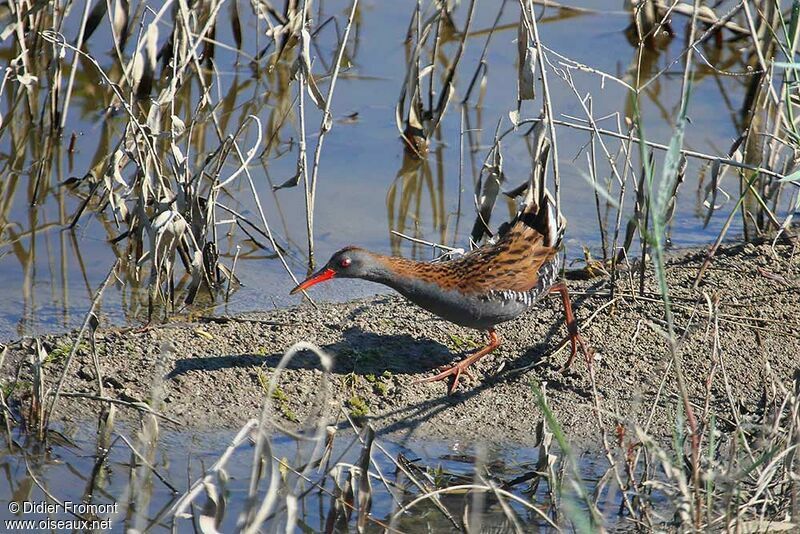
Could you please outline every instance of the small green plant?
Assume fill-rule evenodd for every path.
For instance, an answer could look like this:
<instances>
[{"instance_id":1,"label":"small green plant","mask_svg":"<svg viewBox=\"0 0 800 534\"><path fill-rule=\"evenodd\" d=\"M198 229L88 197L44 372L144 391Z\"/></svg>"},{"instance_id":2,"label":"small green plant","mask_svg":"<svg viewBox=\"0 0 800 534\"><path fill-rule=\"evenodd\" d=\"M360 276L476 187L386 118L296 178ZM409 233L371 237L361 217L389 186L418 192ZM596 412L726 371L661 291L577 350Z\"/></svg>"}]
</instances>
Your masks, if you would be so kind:
<instances>
[{"instance_id":1,"label":"small green plant","mask_svg":"<svg viewBox=\"0 0 800 534\"><path fill-rule=\"evenodd\" d=\"M32 386L31 382L22 380L17 381L13 381L7 384L3 384L1 388L3 393L3 398L8 399L16 393L17 395L24 394L30 391Z\"/></svg>"},{"instance_id":2,"label":"small green plant","mask_svg":"<svg viewBox=\"0 0 800 534\"><path fill-rule=\"evenodd\" d=\"M44 364L58 363L66 359L72 351L74 344L72 343L62 341L58 343L48 354L46 359L44 360ZM82 341L78 347L78 351L87 352L91 349L86 341Z\"/></svg>"},{"instance_id":3,"label":"small green plant","mask_svg":"<svg viewBox=\"0 0 800 534\"><path fill-rule=\"evenodd\" d=\"M473 338L469 337L463 337L456 334L448 334L450 341L448 344L448 348L452 350L461 351L476 349L480 346Z\"/></svg>"},{"instance_id":4,"label":"small green plant","mask_svg":"<svg viewBox=\"0 0 800 534\"><path fill-rule=\"evenodd\" d=\"M438 489L443 488L448 486L449 478L447 474L444 470L441 463L434 468L428 467L428 471L433 480L434 487Z\"/></svg>"},{"instance_id":5,"label":"small green plant","mask_svg":"<svg viewBox=\"0 0 800 534\"><path fill-rule=\"evenodd\" d=\"M389 371L384 371L384 373L379 377L374 374L368 374L364 377L368 383L372 385L373 392L380 396L385 396L388 392L389 385L387 381L391 379L392 373Z\"/></svg>"},{"instance_id":6,"label":"small green plant","mask_svg":"<svg viewBox=\"0 0 800 534\"><path fill-rule=\"evenodd\" d=\"M274 402L277 409L283 417L292 422L298 422L299 418L289 406L289 396L281 387L277 386L271 393L271 397ZM263 370L259 369L257 372L258 380L266 394L269 392L269 383L267 375Z\"/></svg>"},{"instance_id":7,"label":"small green plant","mask_svg":"<svg viewBox=\"0 0 800 534\"><path fill-rule=\"evenodd\" d=\"M278 410L285 418L293 422L298 422L299 418L289 406L289 397L280 387L276 387L271 396L275 402Z\"/></svg>"},{"instance_id":8,"label":"small green plant","mask_svg":"<svg viewBox=\"0 0 800 534\"><path fill-rule=\"evenodd\" d=\"M357 386L359 382L360 377L355 372L351 372L343 376L343 388L348 388L354 393Z\"/></svg>"},{"instance_id":9,"label":"small green plant","mask_svg":"<svg viewBox=\"0 0 800 534\"><path fill-rule=\"evenodd\" d=\"M344 356L349 358L353 362L354 368L361 364L379 362L383 356L383 351L377 348L369 348L357 350L352 348L346 348L339 351L339 356Z\"/></svg>"},{"instance_id":10,"label":"small green plant","mask_svg":"<svg viewBox=\"0 0 800 534\"><path fill-rule=\"evenodd\" d=\"M369 412L369 405L367 401L358 395L354 395L347 400L346 404L350 411L350 415L356 420L362 420L368 416Z\"/></svg>"},{"instance_id":11,"label":"small green plant","mask_svg":"<svg viewBox=\"0 0 800 534\"><path fill-rule=\"evenodd\" d=\"M272 392L271 397L274 400L280 402L284 402L288 401L288 396L280 387L276 387L274 391Z\"/></svg>"}]
</instances>

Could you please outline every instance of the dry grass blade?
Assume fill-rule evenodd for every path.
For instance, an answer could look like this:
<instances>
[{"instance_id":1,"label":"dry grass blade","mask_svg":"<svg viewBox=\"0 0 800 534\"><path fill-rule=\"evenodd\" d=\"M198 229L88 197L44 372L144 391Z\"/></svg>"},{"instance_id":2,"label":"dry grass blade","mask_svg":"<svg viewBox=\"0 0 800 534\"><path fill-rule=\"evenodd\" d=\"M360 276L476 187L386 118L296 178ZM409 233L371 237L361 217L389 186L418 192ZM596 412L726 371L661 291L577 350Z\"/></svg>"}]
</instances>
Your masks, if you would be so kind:
<instances>
[{"instance_id":1,"label":"dry grass blade","mask_svg":"<svg viewBox=\"0 0 800 534\"><path fill-rule=\"evenodd\" d=\"M490 154L488 163L484 165L475 187L475 200L477 215L471 234L471 241L478 244L485 235L493 235L488 225L498 196L505 179L503 172L503 160L499 143L496 142Z\"/></svg>"},{"instance_id":2,"label":"dry grass blade","mask_svg":"<svg viewBox=\"0 0 800 534\"><path fill-rule=\"evenodd\" d=\"M100 285L96 291L89 309L66 360L51 400L45 413L43 419L43 430L47 428L54 413L68 372L73 359L84 336L91 323L91 319L95 316L95 312L101 301L105 290L115 276L119 262L115 261L104 280Z\"/></svg>"},{"instance_id":3,"label":"dry grass blade","mask_svg":"<svg viewBox=\"0 0 800 534\"><path fill-rule=\"evenodd\" d=\"M518 109L522 100L533 100L535 97L535 77L538 58L538 49L533 46L531 37L527 30L524 17L519 18L517 41L518 53L517 59L518 63Z\"/></svg>"},{"instance_id":4,"label":"dry grass blade","mask_svg":"<svg viewBox=\"0 0 800 534\"><path fill-rule=\"evenodd\" d=\"M258 426L258 420L254 418L248 421L243 426L234 437L231 442L221 456L211 467L208 474L201 480L196 481L184 495L172 506L171 511L173 516L173 520L187 517L186 510L191 503L193 498L197 496L203 489L205 482L211 482L217 471L224 467L234 452L236 448L249 439L252 430Z\"/></svg>"}]
</instances>

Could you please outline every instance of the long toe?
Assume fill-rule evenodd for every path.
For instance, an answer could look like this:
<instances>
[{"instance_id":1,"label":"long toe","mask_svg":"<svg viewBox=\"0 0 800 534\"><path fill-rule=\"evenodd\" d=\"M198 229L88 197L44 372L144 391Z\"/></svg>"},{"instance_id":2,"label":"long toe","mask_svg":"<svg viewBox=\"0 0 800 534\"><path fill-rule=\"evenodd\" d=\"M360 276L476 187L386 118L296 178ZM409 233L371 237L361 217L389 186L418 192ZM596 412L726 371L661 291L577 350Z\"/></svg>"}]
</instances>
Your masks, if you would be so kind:
<instances>
[{"instance_id":1,"label":"long toe","mask_svg":"<svg viewBox=\"0 0 800 534\"><path fill-rule=\"evenodd\" d=\"M466 367L460 364L456 364L443 370L443 371L433 376L414 380L411 384L413 385L443 380L453 375L453 379L448 389L448 394L452 394L456 389L462 375L466 376L472 380L474 380L473 376Z\"/></svg>"},{"instance_id":2,"label":"long toe","mask_svg":"<svg viewBox=\"0 0 800 534\"><path fill-rule=\"evenodd\" d=\"M574 359L577 354L577 349L576 342L575 338L570 335L562 342L562 344L568 341L570 342L571 350L570 355L567 360L561 368L560 373L565 374L572 364Z\"/></svg>"},{"instance_id":3,"label":"long toe","mask_svg":"<svg viewBox=\"0 0 800 534\"><path fill-rule=\"evenodd\" d=\"M451 375L455 374L459 374L458 367L459 366L455 365L446 368L439 373L435 375L430 377L422 378L415 380L410 384L414 385L424 383L433 382L443 380Z\"/></svg>"},{"instance_id":4,"label":"long toe","mask_svg":"<svg viewBox=\"0 0 800 534\"><path fill-rule=\"evenodd\" d=\"M568 369L577 355L579 350L583 354L588 367L591 369L594 358L594 351L588 345L580 334L569 334L567 338L570 341L571 351L569 358L560 370L562 373L566 373Z\"/></svg>"},{"instance_id":5,"label":"long toe","mask_svg":"<svg viewBox=\"0 0 800 534\"><path fill-rule=\"evenodd\" d=\"M447 391L452 394L456 388L462 373L472 379L471 373L466 369L471 365L483 357L497 348L501 344L493 328L489 332L489 344L474 354L462 360L456 364L442 371L437 375L427 378L415 380L412 384L417 384L442 380L452 375L454 377L451 385Z\"/></svg>"},{"instance_id":6,"label":"long toe","mask_svg":"<svg viewBox=\"0 0 800 534\"><path fill-rule=\"evenodd\" d=\"M472 375L467 366L462 366L460 363L455 366L459 370L454 374L454 378L448 390L448 394L451 395L454 393L458 385L459 380L463 374L464 375L474 382L475 380L474 376Z\"/></svg>"}]
</instances>

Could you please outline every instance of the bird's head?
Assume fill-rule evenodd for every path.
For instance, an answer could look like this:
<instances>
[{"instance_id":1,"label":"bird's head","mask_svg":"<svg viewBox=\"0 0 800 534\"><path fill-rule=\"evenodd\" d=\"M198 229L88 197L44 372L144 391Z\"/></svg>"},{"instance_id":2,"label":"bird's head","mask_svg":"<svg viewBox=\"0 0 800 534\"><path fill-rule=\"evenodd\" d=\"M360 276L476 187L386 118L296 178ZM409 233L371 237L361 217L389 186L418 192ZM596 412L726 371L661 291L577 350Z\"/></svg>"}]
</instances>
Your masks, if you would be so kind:
<instances>
[{"instance_id":1,"label":"bird's head","mask_svg":"<svg viewBox=\"0 0 800 534\"><path fill-rule=\"evenodd\" d=\"M358 247L350 246L337 251L320 270L311 275L291 290L290 294L294 294L322 282L335 278L368 278L376 269L376 258L374 254Z\"/></svg>"}]
</instances>

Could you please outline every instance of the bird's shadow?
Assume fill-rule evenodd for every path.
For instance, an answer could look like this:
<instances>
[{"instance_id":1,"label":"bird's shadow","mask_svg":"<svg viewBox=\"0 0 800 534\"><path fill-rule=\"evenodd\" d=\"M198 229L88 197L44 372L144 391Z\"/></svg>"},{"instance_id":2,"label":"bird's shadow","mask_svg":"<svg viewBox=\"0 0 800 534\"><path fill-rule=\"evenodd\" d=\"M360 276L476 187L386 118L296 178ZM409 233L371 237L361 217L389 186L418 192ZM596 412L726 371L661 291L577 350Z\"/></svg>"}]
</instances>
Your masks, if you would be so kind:
<instances>
[{"instance_id":1,"label":"bird's shadow","mask_svg":"<svg viewBox=\"0 0 800 534\"><path fill-rule=\"evenodd\" d=\"M399 375L406 374L419 374L460 359L464 354L452 351L446 346L433 340L415 338L407 334L381 334L365 331L355 326L344 331L342 340L321 346L322 350L333 357L332 374L379 374L386 371ZM191 371L214 371L226 368L247 367L277 367L284 353L275 353L266 355L251 353L236 354L205 356L177 360L174 369L168 373L167 378L174 378ZM318 358L312 351L300 351L291 358L286 365L286 369L322 369Z\"/></svg>"}]
</instances>

